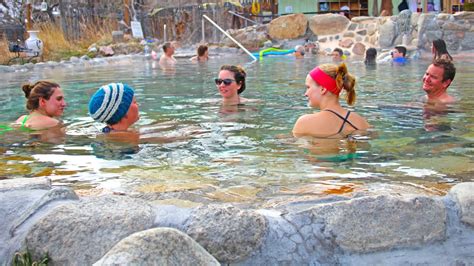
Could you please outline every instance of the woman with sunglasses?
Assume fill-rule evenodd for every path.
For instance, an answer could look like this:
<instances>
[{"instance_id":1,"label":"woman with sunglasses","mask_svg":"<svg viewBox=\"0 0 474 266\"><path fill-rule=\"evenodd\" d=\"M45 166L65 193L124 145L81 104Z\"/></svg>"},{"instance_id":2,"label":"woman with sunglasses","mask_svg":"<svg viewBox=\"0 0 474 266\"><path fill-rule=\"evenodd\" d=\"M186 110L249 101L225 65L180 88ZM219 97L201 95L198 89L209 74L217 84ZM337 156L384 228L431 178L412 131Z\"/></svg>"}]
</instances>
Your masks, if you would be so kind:
<instances>
[{"instance_id":1,"label":"woman with sunglasses","mask_svg":"<svg viewBox=\"0 0 474 266\"><path fill-rule=\"evenodd\" d=\"M223 65L220 69L219 75L215 80L216 85L222 97L222 101L223 105L237 105L247 101L248 100L239 95L245 90L246 86L245 82L246 74L245 70L241 66L227 65Z\"/></svg>"},{"instance_id":2,"label":"woman with sunglasses","mask_svg":"<svg viewBox=\"0 0 474 266\"><path fill-rule=\"evenodd\" d=\"M308 106L315 108L319 108L321 111L317 113L304 115L299 118L293 128L293 133L295 137L306 136L325 137L329 137L341 134L346 135L351 132L357 130L365 130L370 126L366 120L361 116L342 107L339 102L339 95L343 89L346 94L346 100L349 105L355 104L356 94L354 89L356 80L354 76L349 73L345 64L343 63L339 65L331 64L324 64L315 68L307 75L305 83L306 87L305 95L308 99Z\"/></svg>"}]
</instances>

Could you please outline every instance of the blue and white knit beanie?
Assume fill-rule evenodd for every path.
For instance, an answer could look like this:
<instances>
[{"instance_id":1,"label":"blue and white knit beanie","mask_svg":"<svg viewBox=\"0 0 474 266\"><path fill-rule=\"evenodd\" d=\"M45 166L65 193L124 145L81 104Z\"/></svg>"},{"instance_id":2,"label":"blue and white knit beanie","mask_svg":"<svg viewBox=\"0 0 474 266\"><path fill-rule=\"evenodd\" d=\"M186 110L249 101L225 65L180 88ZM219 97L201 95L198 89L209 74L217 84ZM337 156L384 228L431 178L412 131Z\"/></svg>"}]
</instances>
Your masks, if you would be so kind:
<instances>
[{"instance_id":1,"label":"blue and white knit beanie","mask_svg":"<svg viewBox=\"0 0 474 266\"><path fill-rule=\"evenodd\" d=\"M89 111L90 115L94 120L107 123L107 124L112 125L118 123L127 113L133 100L134 94L133 89L126 84L120 83L110 83L99 88L89 101Z\"/></svg>"}]
</instances>

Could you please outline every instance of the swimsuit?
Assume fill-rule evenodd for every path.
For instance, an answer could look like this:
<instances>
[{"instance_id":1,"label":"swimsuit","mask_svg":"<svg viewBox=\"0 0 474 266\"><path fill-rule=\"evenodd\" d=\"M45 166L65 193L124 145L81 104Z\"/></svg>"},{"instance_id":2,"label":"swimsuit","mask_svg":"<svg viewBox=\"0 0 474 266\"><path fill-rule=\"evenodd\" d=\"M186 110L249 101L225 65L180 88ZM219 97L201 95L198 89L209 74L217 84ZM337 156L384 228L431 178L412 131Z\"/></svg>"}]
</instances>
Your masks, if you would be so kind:
<instances>
[{"instance_id":1,"label":"swimsuit","mask_svg":"<svg viewBox=\"0 0 474 266\"><path fill-rule=\"evenodd\" d=\"M29 117L29 115L25 115L24 119L22 120L21 127L19 128L23 129L27 129L27 126L26 128L25 124Z\"/></svg>"},{"instance_id":2,"label":"swimsuit","mask_svg":"<svg viewBox=\"0 0 474 266\"><path fill-rule=\"evenodd\" d=\"M337 134L341 133L346 123L348 124L356 130L358 130L358 128L351 123L348 119L349 115L350 115L351 111L348 111L345 117L342 116L334 111L333 111L329 109L322 110L324 111L328 111L334 114L338 117L343 120L343 122L339 130L336 134Z\"/></svg>"},{"instance_id":3,"label":"swimsuit","mask_svg":"<svg viewBox=\"0 0 474 266\"><path fill-rule=\"evenodd\" d=\"M105 127L101 130L103 134L104 133L110 133L113 129L111 127L107 126Z\"/></svg>"}]
</instances>

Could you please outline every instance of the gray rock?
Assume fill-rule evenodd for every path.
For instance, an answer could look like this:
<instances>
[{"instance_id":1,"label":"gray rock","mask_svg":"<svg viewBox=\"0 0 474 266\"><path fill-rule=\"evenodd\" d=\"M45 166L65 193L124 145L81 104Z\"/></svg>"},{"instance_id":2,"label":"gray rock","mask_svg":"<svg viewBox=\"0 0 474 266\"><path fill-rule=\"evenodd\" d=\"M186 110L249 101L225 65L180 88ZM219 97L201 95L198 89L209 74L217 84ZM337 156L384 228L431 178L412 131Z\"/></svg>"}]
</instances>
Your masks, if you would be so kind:
<instances>
[{"instance_id":1,"label":"gray rock","mask_svg":"<svg viewBox=\"0 0 474 266\"><path fill-rule=\"evenodd\" d=\"M380 36L379 39L379 43L381 48L389 48L393 46L393 43L396 36L396 30L395 23L391 20L386 20L385 23L380 26L379 32Z\"/></svg>"},{"instance_id":2,"label":"gray rock","mask_svg":"<svg viewBox=\"0 0 474 266\"><path fill-rule=\"evenodd\" d=\"M214 265L219 266L219 262L189 236L175 229L169 228L155 228L135 233L122 240L116 245L100 260L95 263L94 266L107 265Z\"/></svg>"},{"instance_id":3,"label":"gray rock","mask_svg":"<svg viewBox=\"0 0 474 266\"><path fill-rule=\"evenodd\" d=\"M474 32L465 32L464 37L460 43L462 50L470 50L474 49Z\"/></svg>"},{"instance_id":4,"label":"gray rock","mask_svg":"<svg viewBox=\"0 0 474 266\"><path fill-rule=\"evenodd\" d=\"M351 23L348 28L347 31L353 31L357 29L358 25L359 24L354 23Z\"/></svg>"},{"instance_id":5,"label":"gray rock","mask_svg":"<svg viewBox=\"0 0 474 266\"><path fill-rule=\"evenodd\" d=\"M87 61L91 59L89 56L85 55L84 55L80 57L80 60L83 61Z\"/></svg>"},{"instance_id":6,"label":"gray rock","mask_svg":"<svg viewBox=\"0 0 474 266\"><path fill-rule=\"evenodd\" d=\"M355 35L355 33L351 31L347 31L349 32L345 32L343 35L344 38L353 38Z\"/></svg>"},{"instance_id":7,"label":"gray rock","mask_svg":"<svg viewBox=\"0 0 474 266\"><path fill-rule=\"evenodd\" d=\"M461 31L469 31L471 27L471 25L469 24L464 24L453 22L446 22L440 27L444 30Z\"/></svg>"},{"instance_id":8,"label":"gray rock","mask_svg":"<svg viewBox=\"0 0 474 266\"><path fill-rule=\"evenodd\" d=\"M77 57L75 56L71 56L73 57L70 57L70 62L73 63L79 63L80 61L81 60Z\"/></svg>"},{"instance_id":9,"label":"gray rock","mask_svg":"<svg viewBox=\"0 0 474 266\"><path fill-rule=\"evenodd\" d=\"M54 265L82 265L91 264L99 259L120 240L132 233L150 228L153 223L153 213L151 208L148 204L141 200L117 196L106 196L94 198L88 198L74 204L65 205L54 209L45 217L32 226L27 235L24 245L27 245L34 256L38 257L48 252Z\"/></svg>"},{"instance_id":10,"label":"gray rock","mask_svg":"<svg viewBox=\"0 0 474 266\"><path fill-rule=\"evenodd\" d=\"M0 73L3 73L14 72L14 69L8 66L0 65Z\"/></svg>"},{"instance_id":11,"label":"gray rock","mask_svg":"<svg viewBox=\"0 0 474 266\"><path fill-rule=\"evenodd\" d=\"M20 243L25 239L27 232L31 226L54 207L63 204L69 203L71 199L76 199L77 197L71 189L59 187L51 189L50 180L46 178L21 178L1 181L2 190L0 192L0 202L3 202L0 206L0 265L9 265L14 253L21 248Z\"/></svg>"},{"instance_id":12,"label":"gray rock","mask_svg":"<svg viewBox=\"0 0 474 266\"><path fill-rule=\"evenodd\" d=\"M263 242L265 233L267 229L267 224L265 218L261 215L253 211L245 210L241 210L231 206L212 206L200 207L194 212L187 222L185 228L186 233L194 239L200 244L219 261L225 263L237 262L247 257L254 251L258 249Z\"/></svg>"},{"instance_id":13,"label":"gray rock","mask_svg":"<svg viewBox=\"0 0 474 266\"><path fill-rule=\"evenodd\" d=\"M405 198L399 198L388 196L380 196L376 197L365 197L348 201L318 206L309 211L313 222L323 218L325 225L322 233L332 235L333 239L328 241L335 241L344 251L363 253L402 247L419 245L445 239L446 221L446 209L441 201L425 197Z\"/></svg>"},{"instance_id":14,"label":"gray rock","mask_svg":"<svg viewBox=\"0 0 474 266\"><path fill-rule=\"evenodd\" d=\"M442 34L442 32L440 28L435 19L436 15L434 14L427 13L423 13L418 16L420 17L419 18L417 24L418 35L417 38L419 40L419 44L424 44L431 43L435 39L441 38ZM422 48L424 47L419 47Z\"/></svg>"},{"instance_id":15,"label":"gray rock","mask_svg":"<svg viewBox=\"0 0 474 266\"><path fill-rule=\"evenodd\" d=\"M39 177L37 178L18 178L12 179L0 180L0 192L15 190L40 189L50 189L51 187L51 181L49 178Z\"/></svg>"},{"instance_id":16,"label":"gray rock","mask_svg":"<svg viewBox=\"0 0 474 266\"><path fill-rule=\"evenodd\" d=\"M51 202L59 200L78 200L78 197L71 188L61 187L56 187L50 190L39 199L29 208L15 219L13 225L10 229L11 236L13 236L16 229L21 226L24 222L32 216L41 208Z\"/></svg>"},{"instance_id":17,"label":"gray rock","mask_svg":"<svg viewBox=\"0 0 474 266\"><path fill-rule=\"evenodd\" d=\"M467 182L465 183L461 183L456 185L451 189L449 193L455 200L460 207L461 221L469 225L474 227L474 182Z\"/></svg>"}]
</instances>

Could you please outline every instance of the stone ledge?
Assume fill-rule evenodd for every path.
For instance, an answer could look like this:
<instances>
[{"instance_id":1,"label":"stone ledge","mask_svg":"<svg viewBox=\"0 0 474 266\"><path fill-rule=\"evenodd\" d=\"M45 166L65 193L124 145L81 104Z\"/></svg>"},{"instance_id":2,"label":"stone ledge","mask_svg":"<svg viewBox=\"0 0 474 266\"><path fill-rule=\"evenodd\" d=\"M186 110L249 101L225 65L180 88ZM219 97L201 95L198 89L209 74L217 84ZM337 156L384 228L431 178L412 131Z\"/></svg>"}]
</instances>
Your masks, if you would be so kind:
<instances>
[{"instance_id":1,"label":"stone ledge","mask_svg":"<svg viewBox=\"0 0 474 266\"><path fill-rule=\"evenodd\" d=\"M458 259L462 262L474 261L470 247L474 246L474 233L472 229L473 183L462 183L454 186L447 197L375 195L322 203L308 203L295 209L289 206L283 210L269 209L256 210L239 208L229 205L212 205L195 208L181 208L169 205L159 205L124 196L109 196L85 198L78 201L64 201L72 196L65 190L24 190L0 192L0 196L7 200L10 194L22 192L24 196L40 191L51 194L46 199L61 199L60 206L41 203L49 202L39 195L27 198L16 205L8 202L0 210L4 213L26 213L21 220L20 233L13 238L10 234L0 234L0 264L9 264L15 250L24 250L26 243L34 256L41 256L47 251L55 264L91 264L103 258L123 259L123 252L140 257L153 248L139 244L144 238L152 246L164 241L159 236L168 235L172 244L193 242L187 236L172 229L147 229L166 226L180 229L200 244L195 249L189 245L179 252L167 246L160 249L161 259L171 262L180 254L208 254L199 252L201 245L211 255L200 257L212 264L215 257L221 263L230 263L238 265L285 264L344 264L351 261L360 264L377 262L382 257L390 258L390 264L408 264L413 263L436 264L442 255ZM36 205L43 206L41 218L28 210L37 211ZM0 218L0 224L12 224L11 219L4 217ZM117 246L123 240L131 250ZM25 243L22 247L16 247L17 242ZM458 219L472 226L463 226ZM410 254L409 258L399 254ZM431 256L425 254L441 254ZM449 264L451 260L443 260Z\"/></svg>"},{"instance_id":2,"label":"stone ledge","mask_svg":"<svg viewBox=\"0 0 474 266\"><path fill-rule=\"evenodd\" d=\"M51 187L51 180L48 178L42 177L40 178L20 178L1 180L0 183L0 192L15 190L46 189L50 189Z\"/></svg>"}]
</instances>

